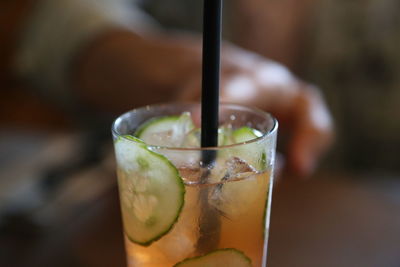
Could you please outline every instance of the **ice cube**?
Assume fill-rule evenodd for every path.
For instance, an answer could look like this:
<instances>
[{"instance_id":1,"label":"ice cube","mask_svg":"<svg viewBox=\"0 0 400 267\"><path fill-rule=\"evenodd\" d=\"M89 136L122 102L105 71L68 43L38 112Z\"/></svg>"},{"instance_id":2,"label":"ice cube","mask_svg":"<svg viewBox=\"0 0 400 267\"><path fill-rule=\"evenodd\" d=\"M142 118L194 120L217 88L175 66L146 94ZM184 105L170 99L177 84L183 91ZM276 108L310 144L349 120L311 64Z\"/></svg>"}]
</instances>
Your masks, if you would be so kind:
<instances>
[{"instance_id":1,"label":"ice cube","mask_svg":"<svg viewBox=\"0 0 400 267\"><path fill-rule=\"evenodd\" d=\"M173 116L157 119L149 125L144 124L145 127L143 132L139 134L139 137L148 144L157 146L176 147L182 147L185 137L194 127L191 117L190 112L184 112L178 117Z\"/></svg>"},{"instance_id":2,"label":"ice cube","mask_svg":"<svg viewBox=\"0 0 400 267\"><path fill-rule=\"evenodd\" d=\"M181 146L187 148L193 148L200 147L201 131L199 128L194 128L186 134L183 139Z\"/></svg>"},{"instance_id":3,"label":"ice cube","mask_svg":"<svg viewBox=\"0 0 400 267\"><path fill-rule=\"evenodd\" d=\"M175 147L178 148L199 147L200 141L199 133L199 129L194 129L193 123L189 112L184 112L168 131L160 132L154 134L157 135L157 142L163 146ZM191 166L195 165L198 161L200 157L200 152L196 151L190 151L158 149L153 149L157 152L167 157L174 165L178 167L187 166ZM155 139L154 135L152 138Z\"/></svg>"},{"instance_id":4,"label":"ice cube","mask_svg":"<svg viewBox=\"0 0 400 267\"><path fill-rule=\"evenodd\" d=\"M182 145L185 139L185 137L193 128L193 123L192 121L190 112L183 112L182 114L173 126L172 129L172 133L170 137L171 139L171 144L173 144L173 146L182 147Z\"/></svg>"},{"instance_id":5,"label":"ice cube","mask_svg":"<svg viewBox=\"0 0 400 267\"><path fill-rule=\"evenodd\" d=\"M199 167L188 167L187 166L179 168L179 171L186 185L187 184L195 184L199 182L200 181L201 171Z\"/></svg>"},{"instance_id":6,"label":"ice cube","mask_svg":"<svg viewBox=\"0 0 400 267\"><path fill-rule=\"evenodd\" d=\"M237 157L233 157L228 160L227 160L225 164L227 168L225 176L222 178L222 182L230 179L243 177L243 175L254 173L256 173L256 169L244 160Z\"/></svg>"},{"instance_id":7,"label":"ice cube","mask_svg":"<svg viewBox=\"0 0 400 267\"><path fill-rule=\"evenodd\" d=\"M199 234L198 221L200 215L200 211L198 203L198 191L196 187L192 187L188 186L186 191L185 198L185 204L181 213L177 221L170 232L155 243L157 247L170 262L178 262L185 258L192 256L196 249L196 246Z\"/></svg>"},{"instance_id":8,"label":"ice cube","mask_svg":"<svg viewBox=\"0 0 400 267\"><path fill-rule=\"evenodd\" d=\"M183 139L183 142L181 143L181 147L190 148L196 147L200 147L201 133L201 129L199 128L193 128L193 129L189 131ZM219 146L228 145L234 143L232 139L232 133L233 129L231 124L224 124L218 128L218 144Z\"/></svg>"},{"instance_id":9,"label":"ice cube","mask_svg":"<svg viewBox=\"0 0 400 267\"><path fill-rule=\"evenodd\" d=\"M232 157L225 162L224 175L218 179L221 181L210 190L209 199L209 203L212 205L226 217L231 218L243 213L247 210L249 205L255 200L258 190L258 182L256 177L257 173L256 169L242 159L236 157Z\"/></svg>"},{"instance_id":10,"label":"ice cube","mask_svg":"<svg viewBox=\"0 0 400 267\"><path fill-rule=\"evenodd\" d=\"M218 132L218 145L222 146L225 145L233 144L234 143L232 138L233 128L232 124L228 123L225 124L219 127Z\"/></svg>"}]
</instances>

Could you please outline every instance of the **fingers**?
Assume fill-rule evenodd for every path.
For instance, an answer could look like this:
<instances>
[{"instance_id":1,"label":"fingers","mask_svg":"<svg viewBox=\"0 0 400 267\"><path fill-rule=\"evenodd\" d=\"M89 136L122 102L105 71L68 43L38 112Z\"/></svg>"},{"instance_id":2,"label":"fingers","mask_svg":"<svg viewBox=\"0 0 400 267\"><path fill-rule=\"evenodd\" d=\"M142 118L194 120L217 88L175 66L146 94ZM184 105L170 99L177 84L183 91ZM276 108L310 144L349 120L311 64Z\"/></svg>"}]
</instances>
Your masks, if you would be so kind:
<instances>
[{"instance_id":1,"label":"fingers","mask_svg":"<svg viewBox=\"0 0 400 267\"><path fill-rule=\"evenodd\" d=\"M331 117L320 91L314 87L298 80L283 66L275 62L258 57L253 54L234 49L225 55L221 71L221 100L223 101L258 107L272 113L278 118L283 133L287 131L289 138L286 160L291 171L299 176L307 177L314 171L320 159L333 142L333 125ZM198 73L190 77L180 96L180 100L189 101L199 101L201 96L201 75ZM193 119L199 118L199 112Z\"/></svg>"},{"instance_id":2,"label":"fingers","mask_svg":"<svg viewBox=\"0 0 400 267\"><path fill-rule=\"evenodd\" d=\"M317 165L318 160L328 146L320 139L322 138L321 133L312 128L307 128L303 127L303 128L297 130L289 146L289 166L292 172L302 177L308 177L314 172Z\"/></svg>"},{"instance_id":3,"label":"fingers","mask_svg":"<svg viewBox=\"0 0 400 267\"><path fill-rule=\"evenodd\" d=\"M292 134L288 152L288 164L292 171L300 176L307 177L314 171L321 156L325 153L332 143L333 139L333 129L332 120L322 97L317 89L309 86L308 86L301 89L300 94L294 104L292 126Z\"/></svg>"}]
</instances>

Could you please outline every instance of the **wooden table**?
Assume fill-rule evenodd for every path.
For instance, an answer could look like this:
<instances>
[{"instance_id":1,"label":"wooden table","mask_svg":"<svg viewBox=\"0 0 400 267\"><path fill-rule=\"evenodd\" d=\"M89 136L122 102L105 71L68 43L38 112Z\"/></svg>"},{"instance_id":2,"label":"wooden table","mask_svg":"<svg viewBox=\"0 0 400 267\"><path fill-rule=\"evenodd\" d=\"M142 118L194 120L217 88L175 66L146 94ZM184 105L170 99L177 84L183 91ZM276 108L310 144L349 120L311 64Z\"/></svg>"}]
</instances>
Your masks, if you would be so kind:
<instances>
[{"instance_id":1,"label":"wooden table","mask_svg":"<svg viewBox=\"0 0 400 267\"><path fill-rule=\"evenodd\" d=\"M375 175L371 179L357 175L331 174L324 172L305 182L287 178L279 182L274 189L268 263L268 267L400 267L400 177L393 178ZM125 265L117 192L115 187L95 202L80 211L78 216L44 236L6 234L0 237L0 266L49 266L116 267Z\"/></svg>"},{"instance_id":2,"label":"wooden table","mask_svg":"<svg viewBox=\"0 0 400 267\"><path fill-rule=\"evenodd\" d=\"M307 182L287 180L278 185L273 196L273 202L269 249L269 266L274 267L389 267L400 266L400 176L392 178L378 174L368 177L364 175L322 174Z\"/></svg>"}]
</instances>

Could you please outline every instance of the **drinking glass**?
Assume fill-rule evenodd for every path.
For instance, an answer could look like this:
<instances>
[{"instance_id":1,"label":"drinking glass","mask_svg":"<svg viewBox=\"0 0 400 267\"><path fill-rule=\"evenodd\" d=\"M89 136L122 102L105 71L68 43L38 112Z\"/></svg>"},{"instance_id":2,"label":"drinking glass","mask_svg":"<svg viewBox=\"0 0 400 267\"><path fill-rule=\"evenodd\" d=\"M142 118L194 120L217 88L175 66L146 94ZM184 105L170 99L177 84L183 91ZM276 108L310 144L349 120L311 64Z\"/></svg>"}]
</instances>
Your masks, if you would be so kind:
<instances>
[{"instance_id":1,"label":"drinking glass","mask_svg":"<svg viewBox=\"0 0 400 267\"><path fill-rule=\"evenodd\" d=\"M278 125L277 121L269 114L257 109L233 104L221 104L219 118L218 147L199 148L201 129L196 127L199 117L200 104L173 103L160 105L148 106L132 110L118 117L113 124L112 128L117 164L118 181L128 266L158 267L173 266L266 266L267 247L276 141ZM190 117L190 123L179 123L183 116ZM145 131L147 140L156 140L147 143L137 137L143 136Z\"/></svg>"}]
</instances>

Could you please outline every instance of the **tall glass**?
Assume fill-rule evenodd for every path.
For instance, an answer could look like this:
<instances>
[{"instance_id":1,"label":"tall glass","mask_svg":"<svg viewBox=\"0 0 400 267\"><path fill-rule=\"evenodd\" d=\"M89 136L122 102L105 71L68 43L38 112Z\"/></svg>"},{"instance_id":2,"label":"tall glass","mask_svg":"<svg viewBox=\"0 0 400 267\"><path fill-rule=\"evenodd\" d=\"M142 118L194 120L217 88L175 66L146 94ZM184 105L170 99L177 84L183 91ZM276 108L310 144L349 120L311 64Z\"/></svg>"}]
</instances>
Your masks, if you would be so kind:
<instances>
[{"instance_id":1,"label":"tall glass","mask_svg":"<svg viewBox=\"0 0 400 267\"><path fill-rule=\"evenodd\" d=\"M128 112L117 118L112 127L116 155L119 190L128 262L128 266L161 266L266 266L267 245L277 130L278 126L277 122L271 115L259 110L234 104L220 104L220 144L230 144L225 140L232 138L232 134L248 129L252 129L259 134L250 140L233 144L209 148L192 147L199 136L199 130L193 130L181 138L180 147L175 147L147 144L133 137L144 123L154 119L191 113L194 122L200 109L200 104L167 104L140 108Z\"/></svg>"}]
</instances>

